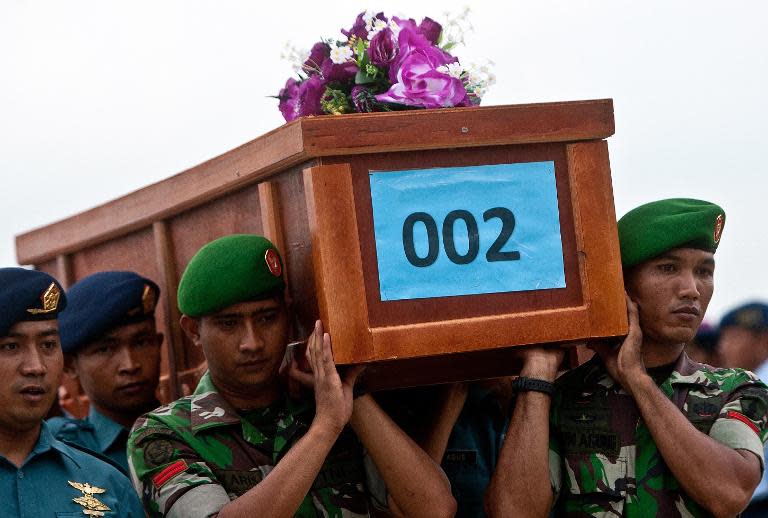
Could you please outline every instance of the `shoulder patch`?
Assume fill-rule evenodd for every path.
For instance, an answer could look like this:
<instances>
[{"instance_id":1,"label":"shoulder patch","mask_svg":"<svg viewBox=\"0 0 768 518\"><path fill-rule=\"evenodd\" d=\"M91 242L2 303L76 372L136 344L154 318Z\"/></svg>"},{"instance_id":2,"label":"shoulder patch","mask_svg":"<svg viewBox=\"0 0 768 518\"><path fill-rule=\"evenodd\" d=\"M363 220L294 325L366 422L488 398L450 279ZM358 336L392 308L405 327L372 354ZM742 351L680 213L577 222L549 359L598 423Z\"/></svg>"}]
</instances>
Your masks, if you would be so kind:
<instances>
[{"instance_id":1,"label":"shoulder patch","mask_svg":"<svg viewBox=\"0 0 768 518\"><path fill-rule=\"evenodd\" d=\"M159 439L151 442L144 448L144 456L146 464L151 467L164 465L172 459L174 451L173 445L167 439Z\"/></svg>"},{"instance_id":2,"label":"shoulder patch","mask_svg":"<svg viewBox=\"0 0 768 518\"><path fill-rule=\"evenodd\" d=\"M171 464L153 476L152 481L156 489L160 488L176 475L186 470L188 466L184 460L180 460Z\"/></svg>"}]
</instances>

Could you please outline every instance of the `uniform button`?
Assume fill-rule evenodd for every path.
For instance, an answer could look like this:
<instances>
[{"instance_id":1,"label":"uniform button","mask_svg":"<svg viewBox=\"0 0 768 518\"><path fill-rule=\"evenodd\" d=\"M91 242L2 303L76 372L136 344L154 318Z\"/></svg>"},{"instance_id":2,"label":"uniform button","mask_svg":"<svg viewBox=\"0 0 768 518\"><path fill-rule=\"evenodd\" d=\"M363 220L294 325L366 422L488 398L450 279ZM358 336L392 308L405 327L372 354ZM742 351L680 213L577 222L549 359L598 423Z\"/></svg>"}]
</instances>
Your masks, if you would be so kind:
<instances>
[{"instance_id":1,"label":"uniform button","mask_svg":"<svg viewBox=\"0 0 768 518\"><path fill-rule=\"evenodd\" d=\"M23 479L24 478L24 474L23 471L19 471L18 473L18 477L19 479Z\"/></svg>"}]
</instances>

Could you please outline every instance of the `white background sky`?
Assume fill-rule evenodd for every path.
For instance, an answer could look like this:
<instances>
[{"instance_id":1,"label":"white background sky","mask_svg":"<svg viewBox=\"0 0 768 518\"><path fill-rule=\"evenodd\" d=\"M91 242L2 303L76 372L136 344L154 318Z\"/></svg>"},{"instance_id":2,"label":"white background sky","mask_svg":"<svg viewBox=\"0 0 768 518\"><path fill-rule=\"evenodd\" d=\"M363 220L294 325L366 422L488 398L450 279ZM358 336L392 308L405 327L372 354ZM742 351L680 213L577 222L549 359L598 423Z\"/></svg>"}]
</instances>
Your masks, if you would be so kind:
<instances>
[{"instance_id":1,"label":"white background sky","mask_svg":"<svg viewBox=\"0 0 768 518\"><path fill-rule=\"evenodd\" d=\"M377 5L353 2L148 0L115 1L1 0L0 9L0 265L15 265L14 235L85 210L221 154L283 123L273 96L292 72L280 58L286 40L308 49L318 38L336 36L340 28L350 26L358 12L369 8L420 19L426 15L440 21L446 8L458 13L467 1L380 1ZM608 139L618 216L640 203L664 197L699 197L721 203L728 217L717 260L717 286L708 317L715 320L731 306L752 298L768 298L767 184L768 92L768 3L764 1L538 0L526 2L473 2L467 46L453 52L464 61L494 60L497 83L485 98L484 105L606 98L615 99L616 135Z\"/></svg>"}]
</instances>

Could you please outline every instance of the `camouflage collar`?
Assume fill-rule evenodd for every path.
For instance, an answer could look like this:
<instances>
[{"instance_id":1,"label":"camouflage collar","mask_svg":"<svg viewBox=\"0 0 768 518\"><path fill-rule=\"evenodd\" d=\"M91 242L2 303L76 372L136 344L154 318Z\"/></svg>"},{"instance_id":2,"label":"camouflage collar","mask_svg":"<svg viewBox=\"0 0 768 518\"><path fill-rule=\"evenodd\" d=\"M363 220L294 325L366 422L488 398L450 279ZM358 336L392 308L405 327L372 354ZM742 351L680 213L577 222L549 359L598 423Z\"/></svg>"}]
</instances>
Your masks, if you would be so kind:
<instances>
[{"instance_id":1,"label":"camouflage collar","mask_svg":"<svg viewBox=\"0 0 768 518\"><path fill-rule=\"evenodd\" d=\"M661 385L695 385L707 388L717 388L717 384L712 381L705 373L709 369L704 365L694 361L683 351L676 361L671 376ZM585 384L589 384L600 385L607 388L613 388L618 384L608 373L598 355L596 355L584 365L591 365L584 378Z\"/></svg>"},{"instance_id":2,"label":"camouflage collar","mask_svg":"<svg viewBox=\"0 0 768 518\"><path fill-rule=\"evenodd\" d=\"M241 423L241 419L236 410L221 396L211 379L208 371L202 377L195 391L191 397L190 408L190 424L193 435L202 430L222 426L226 426Z\"/></svg>"},{"instance_id":3,"label":"camouflage collar","mask_svg":"<svg viewBox=\"0 0 768 518\"><path fill-rule=\"evenodd\" d=\"M718 385L709 374L712 369L708 366L694 361L683 351L677 361L673 373L667 381L672 385L694 385L712 389L717 389Z\"/></svg>"},{"instance_id":4,"label":"camouflage collar","mask_svg":"<svg viewBox=\"0 0 768 518\"><path fill-rule=\"evenodd\" d=\"M213 383L207 371L201 379L190 401L190 426L193 434L219 427L237 425L241 426L243 437L252 444L260 446L268 442L268 437L257 427L247 421L222 397ZM277 458L288 444L288 440L305 426L314 414L313 406L311 402L290 399L287 394L283 394L283 400L279 404L279 411L276 417L276 435L281 439L274 442L273 458Z\"/></svg>"}]
</instances>

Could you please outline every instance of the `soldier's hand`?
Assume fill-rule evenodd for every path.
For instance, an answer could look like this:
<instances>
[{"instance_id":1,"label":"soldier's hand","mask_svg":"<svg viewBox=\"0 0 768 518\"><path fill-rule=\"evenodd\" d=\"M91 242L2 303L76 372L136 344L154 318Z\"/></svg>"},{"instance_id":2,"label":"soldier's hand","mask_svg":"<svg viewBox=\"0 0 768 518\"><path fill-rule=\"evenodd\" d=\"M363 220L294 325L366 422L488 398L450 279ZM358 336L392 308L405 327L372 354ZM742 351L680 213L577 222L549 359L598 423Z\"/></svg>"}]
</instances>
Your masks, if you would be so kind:
<instances>
[{"instance_id":1,"label":"soldier's hand","mask_svg":"<svg viewBox=\"0 0 768 518\"><path fill-rule=\"evenodd\" d=\"M289 394L292 398L297 399L302 395L302 389L311 389L314 385L314 378L306 356L306 342L291 342L287 347L285 356L279 370L279 375Z\"/></svg>"},{"instance_id":2,"label":"soldier's hand","mask_svg":"<svg viewBox=\"0 0 768 518\"><path fill-rule=\"evenodd\" d=\"M556 379L558 370L563 360L565 352L563 348L559 347L552 347L537 346L517 349L515 355L522 363L521 376L539 379L552 382Z\"/></svg>"},{"instance_id":3,"label":"soldier's hand","mask_svg":"<svg viewBox=\"0 0 768 518\"><path fill-rule=\"evenodd\" d=\"M591 347L601 358L609 374L628 392L632 393L633 381L640 376L647 375L642 356L642 332L640 328L638 305L626 294L629 329L628 334L621 344L615 347L609 344L597 344Z\"/></svg>"},{"instance_id":4,"label":"soldier's hand","mask_svg":"<svg viewBox=\"0 0 768 518\"><path fill-rule=\"evenodd\" d=\"M363 368L358 366L349 370L343 380L339 377L332 355L330 334L323 332L322 323L318 320L308 342L306 356L314 376L314 387L316 406L316 412L315 419L320 425L327 426L339 433L350 419L353 407L353 387L356 380Z\"/></svg>"}]
</instances>

